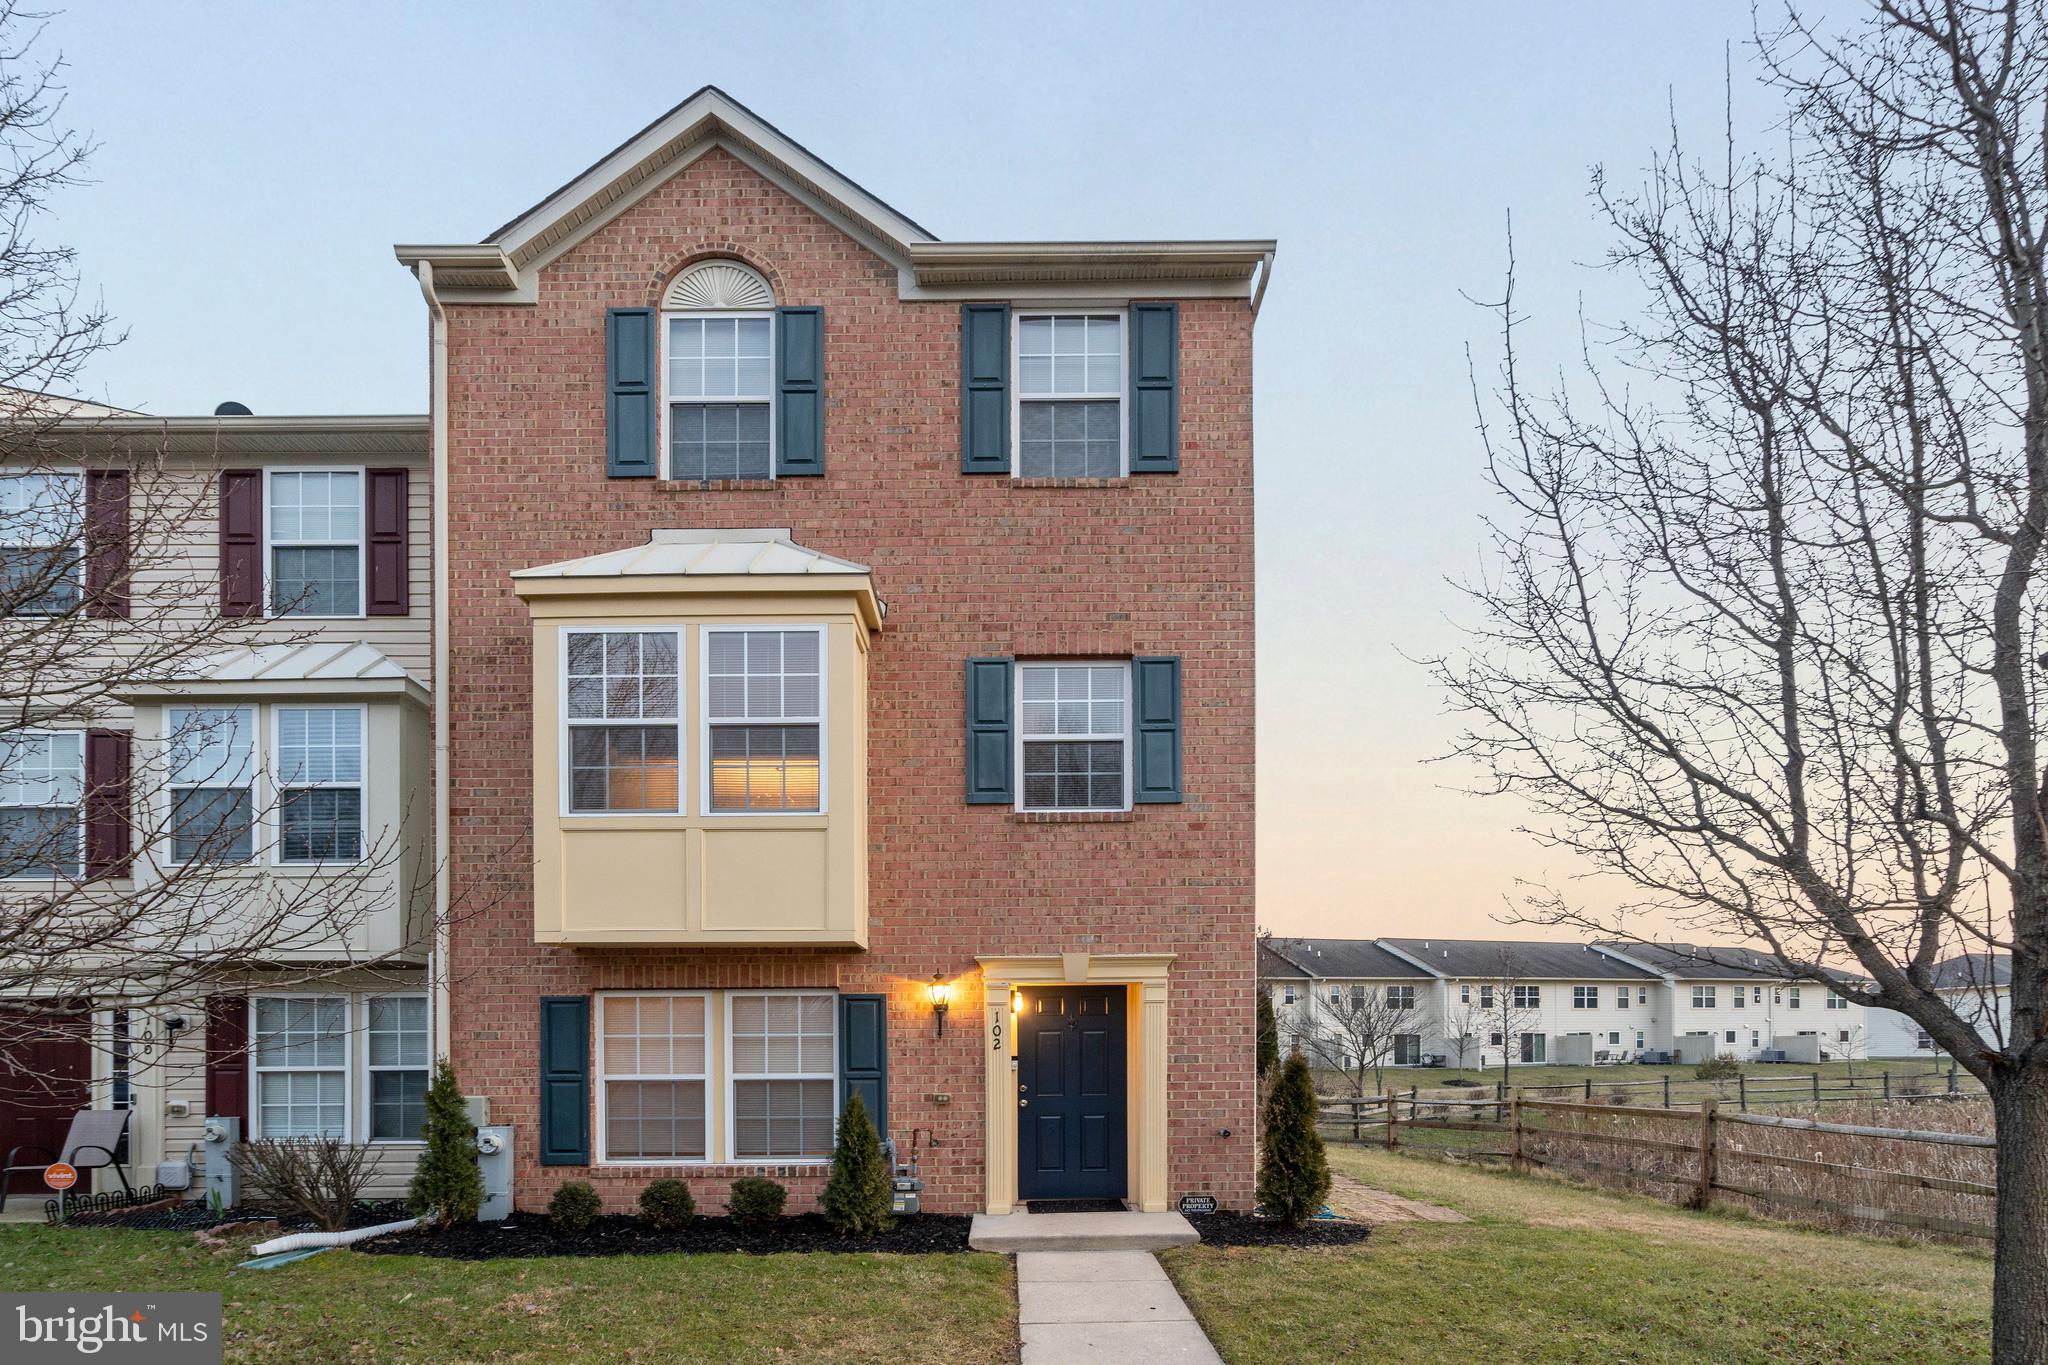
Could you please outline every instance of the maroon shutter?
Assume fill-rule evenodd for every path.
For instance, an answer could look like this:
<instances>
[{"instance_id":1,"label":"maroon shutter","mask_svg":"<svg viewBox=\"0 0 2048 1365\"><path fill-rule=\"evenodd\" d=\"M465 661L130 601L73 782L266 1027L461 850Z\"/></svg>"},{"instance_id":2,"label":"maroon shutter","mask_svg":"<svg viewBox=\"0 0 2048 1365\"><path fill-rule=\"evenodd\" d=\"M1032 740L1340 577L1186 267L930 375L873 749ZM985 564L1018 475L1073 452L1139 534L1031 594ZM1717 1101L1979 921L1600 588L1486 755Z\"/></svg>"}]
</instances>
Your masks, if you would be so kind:
<instances>
[{"instance_id":1,"label":"maroon shutter","mask_svg":"<svg viewBox=\"0 0 2048 1365\"><path fill-rule=\"evenodd\" d=\"M130 774L131 734L125 730L88 729L86 739L85 852L86 874L89 879L129 876L132 852L132 832L130 808Z\"/></svg>"},{"instance_id":2,"label":"maroon shutter","mask_svg":"<svg viewBox=\"0 0 2048 1365\"><path fill-rule=\"evenodd\" d=\"M258 469L223 470L219 478L219 528L220 610L224 617L248 617L262 614L262 471Z\"/></svg>"},{"instance_id":3,"label":"maroon shutter","mask_svg":"<svg viewBox=\"0 0 2048 1365\"><path fill-rule=\"evenodd\" d=\"M245 997L216 995L206 1000L206 1116L241 1118L247 1138L248 1100L249 1003Z\"/></svg>"},{"instance_id":4,"label":"maroon shutter","mask_svg":"<svg viewBox=\"0 0 2048 1365\"><path fill-rule=\"evenodd\" d=\"M129 614L129 562L130 478L127 470L88 471L85 486L85 605L88 616L107 618L126 618Z\"/></svg>"},{"instance_id":5,"label":"maroon shutter","mask_svg":"<svg viewBox=\"0 0 2048 1365\"><path fill-rule=\"evenodd\" d=\"M374 616L403 616L409 613L408 513L408 471L404 468L367 469L367 572L368 594L366 614Z\"/></svg>"}]
</instances>

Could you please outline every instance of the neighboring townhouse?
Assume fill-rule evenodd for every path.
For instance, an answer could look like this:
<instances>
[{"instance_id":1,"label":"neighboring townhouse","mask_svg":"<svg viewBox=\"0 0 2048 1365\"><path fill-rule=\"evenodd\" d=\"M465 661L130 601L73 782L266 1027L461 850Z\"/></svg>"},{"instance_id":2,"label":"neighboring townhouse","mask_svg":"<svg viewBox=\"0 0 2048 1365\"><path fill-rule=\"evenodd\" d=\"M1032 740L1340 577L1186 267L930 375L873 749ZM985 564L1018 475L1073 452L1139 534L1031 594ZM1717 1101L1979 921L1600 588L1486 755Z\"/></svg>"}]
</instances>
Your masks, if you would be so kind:
<instances>
[{"instance_id":1,"label":"neighboring townhouse","mask_svg":"<svg viewBox=\"0 0 2048 1365\"><path fill-rule=\"evenodd\" d=\"M397 248L420 282L431 325L435 459L442 481L444 809L453 836L440 901L479 904L453 920L440 1030L467 1091L516 1132L515 1202L530 1209L576 1178L622 1209L656 1176L682 1176L711 1208L742 1175L771 1174L806 1208L823 1189L837 1112L857 1092L901 1159L918 1154L926 1209L1010 1211L1021 1199L1117 1198L1154 1211L1191 1192L1250 1207L1254 1118L1252 329L1272 242L944 242L718 91L704 89L481 242Z\"/></svg>"},{"instance_id":2,"label":"neighboring townhouse","mask_svg":"<svg viewBox=\"0 0 2048 1365\"><path fill-rule=\"evenodd\" d=\"M1965 953L1937 962L1930 971L1930 985L1965 1019L1970 1021L1987 1044L2002 1049L2010 1032L2010 956L2005 954ZM1938 1057L1945 1054L1918 1023L1905 1014L1887 1009L1870 1010L1871 1055L1885 1057Z\"/></svg>"},{"instance_id":3,"label":"neighboring townhouse","mask_svg":"<svg viewBox=\"0 0 2048 1365\"><path fill-rule=\"evenodd\" d=\"M1872 1050L1866 1008L1811 981L1793 981L1765 955L1746 949L1672 942L1650 944L1607 942L1593 944L1596 950L1658 973L1667 984L1666 1028L1655 1046L1673 1052L1680 1061L1695 1062L1709 1056L1730 1055L1749 1061L1762 1056L1793 1062L1856 1060L1881 1053ZM1861 979L1837 973L1846 984Z\"/></svg>"},{"instance_id":4,"label":"neighboring townhouse","mask_svg":"<svg viewBox=\"0 0 2048 1365\"><path fill-rule=\"evenodd\" d=\"M417 1151L429 1061L427 965L432 869L429 785L431 491L424 417L259 417L225 404L220 416L164 418L98 411L65 418L12 445L18 462L39 445L32 467L0 467L0 507L50 512L0 524L84 527L81 552L56 529L48 547L0 545L16 569L55 549L64 571L32 600L15 593L5 631L35 631L60 618L93 618L88 648L45 677L10 680L26 708L62 712L45 730L11 730L0 772L0 902L72 889L137 917L110 952L134 948L150 923L180 924L171 954L203 965L161 980L205 981L186 999L143 982L113 995L82 953L77 1030L25 1044L28 1072L0 1096L0 1151L25 1142L54 1148L76 1108L130 1108L125 1161L136 1184L154 1182L158 1163L195 1155L207 1115L239 1118L246 1136L335 1136L376 1148L370 1196L400 1194ZM83 717L51 700L83 679L96 693Z\"/></svg>"},{"instance_id":5,"label":"neighboring townhouse","mask_svg":"<svg viewBox=\"0 0 2048 1365\"><path fill-rule=\"evenodd\" d=\"M1384 1034L1383 1061L1389 1064L1419 1064L1441 1036L1434 979L1427 971L1375 943L1361 940L1268 938L1261 943L1260 969L1262 981L1272 993L1283 1052L1299 1048L1316 1060L1345 1069L1357 1064L1361 1032L1368 1039ZM1371 1028L1363 1030L1345 1020L1359 1018L1368 998L1384 1003Z\"/></svg>"},{"instance_id":6,"label":"neighboring townhouse","mask_svg":"<svg viewBox=\"0 0 2048 1365\"><path fill-rule=\"evenodd\" d=\"M1809 1061L1888 1055L1874 1050L1864 1008L1811 982L1790 982L1761 955L1748 950L1674 943L1658 945L1400 938L1357 940L1272 938L1262 943L1261 983L1273 998L1284 1047L1365 994L1415 1009L1414 1039L1399 1035L1385 1048L1385 1064L1460 1065L1481 1068L1510 1064L1614 1064L1662 1054L1690 1063L1715 1055Z\"/></svg>"}]
</instances>

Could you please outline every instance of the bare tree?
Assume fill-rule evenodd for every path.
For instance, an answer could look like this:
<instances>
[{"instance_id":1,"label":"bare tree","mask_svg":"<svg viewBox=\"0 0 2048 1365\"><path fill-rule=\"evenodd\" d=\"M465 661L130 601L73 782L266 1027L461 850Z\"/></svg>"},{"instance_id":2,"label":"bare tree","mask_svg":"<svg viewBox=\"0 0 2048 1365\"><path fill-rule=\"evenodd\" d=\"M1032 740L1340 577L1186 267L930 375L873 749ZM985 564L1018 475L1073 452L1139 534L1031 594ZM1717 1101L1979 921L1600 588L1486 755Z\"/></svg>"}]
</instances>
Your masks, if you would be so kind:
<instances>
[{"instance_id":1,"label":"bare tree","mask_svg":"<svg viewBox=\"0 0 2048 1365\"><path fill-rule=\"evenodd\" d=\"M1461 1073L1466 1070L1469 1056L1482 1045L1490 1030L1488 1016L1472 1004L1462 1003L1451 1008L1443 1025L1442 1034L1445 1044Z\"/></svg>"},{"instance_id":2,"label":"bare tree","mask_svg":"<svg viewBox=\"0 0 2048 1365\"><path fill-rule=\"evenodd\" d=\"M1527 1001L1534 999L1528 992L1541 990L1540 985L1523 982L1520 961L1510 947L1500 951L1492 978L1478 983L1475 1018L1480 1021L1487 1045L1500 1047L1500 1079L1504 1091L1509 1086L1512 1057L1520 1037L1539 1016Z\"/></svg>"},{"instance_id":3,"label":"bare tree","mask_svg":"<svg viewBox=\"0 0 2048 1365\"><path fill-rule=\"evenodd\" d=\"M1676 133L1633 193L1596 174L1593 196L1616 240L1609 263L1644 286L1644 306L1585 349L1584 378L1539 394L1524 378L1510 258L1498 406L1481 415L1489 476L1504 499L1470 653L1433 666L1470 718L1461 752L1538 812L1535 836L1642 890L1618 915L1588 911L1553 889L1532 892L1524 917L1632 941L1629 912L1643 910L1762 943L1789 975L1912 1018L1990 1089L1999 1139L1994 1358L2014 1364L2048 1359L2048 778L2039 741L2048 668L2041 555L2048 515L2048 31L2042 0L1885 0L1846 28L1824 30L1796 14L1757 40L1759 73L1784 100L1783 150L1741 155L1730 133L1709 164L1688 158ZM1959 949L2012 954L2010 1038L1993 1046L1931 984L1934 963ZM1823 971L1846 958L1869 980L1856 986Z\"/></svg>"},{"instance_id":4,"label":"bare tree","mask_svg":"<svg viewBox=\"0 0 2048 1365\"><path fill-rule=\"evenodd\" d=\"M1361 983L1331 987L1323 999L1311 998L1298 1035L1301 1048L1321 1066L1344 1075L1355 1095L1364 1096L1367 1073L1371 1074L1375 1092L1384 1087L1384 1067L1393 1059L1398 1036L1414 1036L1419 1041L1430 1029L1426 1011L1413 1001L1414 987L1389 987Z\"/></svg>"}]
</instances>

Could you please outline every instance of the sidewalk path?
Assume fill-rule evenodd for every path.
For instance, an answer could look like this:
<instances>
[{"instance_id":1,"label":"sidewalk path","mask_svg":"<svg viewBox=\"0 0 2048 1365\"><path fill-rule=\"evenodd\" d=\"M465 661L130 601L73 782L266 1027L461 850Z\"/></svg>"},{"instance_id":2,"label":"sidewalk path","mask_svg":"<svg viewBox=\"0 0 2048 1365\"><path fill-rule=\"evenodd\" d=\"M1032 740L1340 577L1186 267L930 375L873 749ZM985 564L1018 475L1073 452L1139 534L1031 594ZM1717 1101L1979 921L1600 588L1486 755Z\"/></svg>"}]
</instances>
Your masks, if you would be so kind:
<instances>
[{"instance_id":1,"label":"sidewalk path","mask_svg":"<svg viewBox=\"0 0 2048 1365\"><path fill-rule=\"evenodd\" d=\"M1349 1177L1333 1172L1329 1203L1337 1212L1375 1225L1414 1221L1460 1223L1469 1221L1466 1216L1450 1209L1417 1201L1365 1185Z\"/></svg>"},{"instance_id":2,"label":"sidewalk path","mask_svg":"<svg viewBox=\"0 0 2048 1365\"><path fill-rule=\"evenodd\" d=\"M1190 1362L1219 1365L1222 1361L1152 1253L1141 1251L1023 1252L1016 1255L1023 1365L1090 1365L1095 1362L1135 1365L1139 1362Z\"/></svg>"}]
</instances>

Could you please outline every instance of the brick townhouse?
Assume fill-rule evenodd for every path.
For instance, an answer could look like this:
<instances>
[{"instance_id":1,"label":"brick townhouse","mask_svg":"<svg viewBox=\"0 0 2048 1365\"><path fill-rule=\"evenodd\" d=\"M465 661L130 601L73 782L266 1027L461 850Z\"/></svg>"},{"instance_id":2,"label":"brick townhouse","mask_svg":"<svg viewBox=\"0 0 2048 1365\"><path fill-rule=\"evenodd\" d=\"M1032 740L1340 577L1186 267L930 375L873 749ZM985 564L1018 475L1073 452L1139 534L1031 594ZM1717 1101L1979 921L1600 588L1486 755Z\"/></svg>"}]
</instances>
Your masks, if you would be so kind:
<instances>
[{"instance_id":1,"label":"brick townhouse","mask_svg":"<svg viewBox=\"0 0 2048 1365\"><path fill-rule=\"evenodd\" d=\"M478 244L399 246L430 314L437 528L437 752L445 752L445 986L436 1021L466 1089L517 1130L516 1202L538 1207L563 1180L588 1179L618 1209L656 1176L681 1174L714 1207L737 1175L771 1173L806 1208L823 1186L837 1109L858 1091L902 1157L917 1150L929 1210L1008 1212L1020 1199L1119 1199L1155 1211L1192 1192L1248 1208L1253 1172L1253 662L1252 331L1272 242L943 242L723 94L707 87Z\"/></svg>"}]
</instances>

